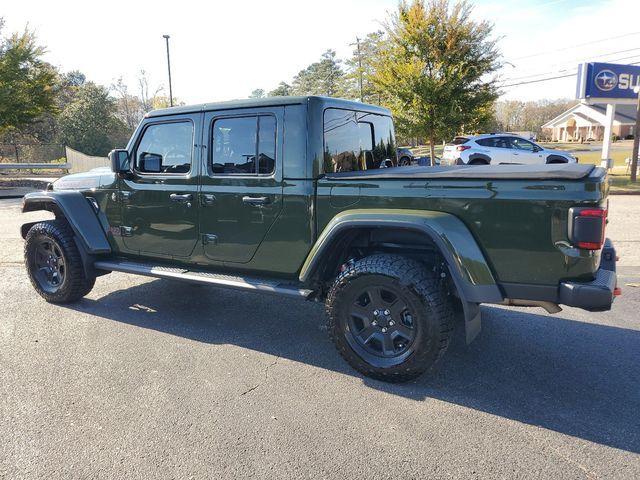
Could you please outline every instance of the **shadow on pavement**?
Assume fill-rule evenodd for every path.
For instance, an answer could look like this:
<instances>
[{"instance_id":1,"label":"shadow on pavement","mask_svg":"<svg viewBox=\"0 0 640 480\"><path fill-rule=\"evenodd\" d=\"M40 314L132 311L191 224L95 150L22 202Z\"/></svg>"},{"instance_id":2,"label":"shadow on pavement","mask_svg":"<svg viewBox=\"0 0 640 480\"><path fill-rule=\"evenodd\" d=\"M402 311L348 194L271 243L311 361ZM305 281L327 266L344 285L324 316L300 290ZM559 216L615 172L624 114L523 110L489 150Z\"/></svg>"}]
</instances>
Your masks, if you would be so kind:
<instances>
[{"instance_id":1,"label":"shadow on pavement","mask_svg":"<svg viewBox=\"0 0 640 480\"><path fill-rule=\"evenodd\" d=\"M419 401L428 398L434 398L640 454L640 331L624 329L517 311L486 307L483 311L483 334L468 348L459 334L452 344L438 373L407 384L393 385L361 377L368 387ZM323 305L259 294L251 294L159 280L155 280L132 288L113 292L97 300L85 299L71 308L116 321L211 344L231 344L350 375L359 376L336 353L325 334Z\"/></svg>"}]
</instances>

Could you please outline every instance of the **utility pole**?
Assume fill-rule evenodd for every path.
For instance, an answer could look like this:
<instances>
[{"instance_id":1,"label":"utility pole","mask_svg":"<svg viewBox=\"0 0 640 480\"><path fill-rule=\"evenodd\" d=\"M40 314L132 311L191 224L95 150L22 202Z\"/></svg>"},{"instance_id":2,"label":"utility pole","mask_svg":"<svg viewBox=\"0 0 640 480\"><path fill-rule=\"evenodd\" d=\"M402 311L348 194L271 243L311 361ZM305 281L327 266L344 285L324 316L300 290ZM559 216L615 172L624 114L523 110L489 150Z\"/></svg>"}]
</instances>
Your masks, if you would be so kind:
<instances>
[{"instance_id":1,"label":"utility pole","mask_svg":"<svg viewBox=\"0 0 640 480\"><path fill-rule=\"evenodd\" d=\"M359 77L359 84L360 102L363 102L363 80L362 59L360 45L360 41L359 37L356 37L357 49L358 53Z\"/></svg>"},{"instance_id":2,"label":"utility pole","mask_svg":"<svg viewBox=\"0 0 640 480\"><path fill-rule=\"evenodd\" d=\"M638 160L640 141L640 84L634 88L634 92L638 95L637 103L636 120L634 132L634 139L632 152L631 165L630 182L637 182L637 176Z\"/></svg>"},{"instance_id":3,"label":"utility pole","mask_svg":"<svg viewBox=\"0 0 640 480\"><path fill-rule=\"evenodd\" d=\"M356 43L351 43L350 46L356 45L357 47L358 71L359 77L359 96L360 102L363 102L363 76L362 61L361 46L359 37L356 37Z\"/></svg>"},{"instance_id":4,"label":"utility pole","mask_svg":"<svg viewBox=\"0 0 640 480\"><path fill-rule=\"evenodd\" d=\"M166 41L167 64L168 68L169 91L170 106L173 107L172 89L171 74L170 60L169 49L169 40L170 36L166 34L162 36Z\"/></svg>"}]
</instances>

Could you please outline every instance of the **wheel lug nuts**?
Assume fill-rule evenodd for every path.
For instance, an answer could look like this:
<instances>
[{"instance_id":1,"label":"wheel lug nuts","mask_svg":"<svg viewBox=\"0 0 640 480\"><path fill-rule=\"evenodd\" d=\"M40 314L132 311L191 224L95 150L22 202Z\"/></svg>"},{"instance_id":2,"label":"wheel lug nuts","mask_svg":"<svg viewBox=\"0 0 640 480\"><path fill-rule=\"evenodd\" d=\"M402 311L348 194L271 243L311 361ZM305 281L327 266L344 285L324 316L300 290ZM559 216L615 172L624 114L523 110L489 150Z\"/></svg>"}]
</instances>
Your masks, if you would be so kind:
<instances>
[{"instance_id":1,"label":"wheel lug nuts","mask_svg":"<svg viewBox=\"0 0 640 480\"><path fill-rule=\"evenodd\" d=\"M375 327L377 325L377 321L373 321L372 323Z\"/></svg>"},{"instance_id":2,"label":"wheel lug nuts","mask_svg":"<svg viewBox=\"0 0 640 480\"><path fill-rule=\"evenodd\" d=\"M390 313L390 311L389 310L385 310L384 313L385 315L389 315Z\"/></svg>"},{"instance_id":3,"label":"wheel lug nuts","mask_svg":"<svg viewBox=\"0 0 640 480\"><path fill-rule=\"evenodd\" d=\"M386 333L387 332L387 328L383 327L382 330L383 333Z\"/></svg>"},{"instance_id":4,"label":"wheel lug nuts","mask_svg":"<svg viewBox=\"0 0 640 480\"><path fill-rule=\"evenodd\" d=\"M379 315L379 310L374 310L374 315Z\"/></svg>"},{"instance_id":5,"label":"wheel lug nuts","mask_svg":"<svg viewBox=\"0 0 640 480\"><path fill-rule=\"evenodd\" d=\"M389 321L389 325L392 326L394 325L394 321Z\"/></svg>"}]
</instances>

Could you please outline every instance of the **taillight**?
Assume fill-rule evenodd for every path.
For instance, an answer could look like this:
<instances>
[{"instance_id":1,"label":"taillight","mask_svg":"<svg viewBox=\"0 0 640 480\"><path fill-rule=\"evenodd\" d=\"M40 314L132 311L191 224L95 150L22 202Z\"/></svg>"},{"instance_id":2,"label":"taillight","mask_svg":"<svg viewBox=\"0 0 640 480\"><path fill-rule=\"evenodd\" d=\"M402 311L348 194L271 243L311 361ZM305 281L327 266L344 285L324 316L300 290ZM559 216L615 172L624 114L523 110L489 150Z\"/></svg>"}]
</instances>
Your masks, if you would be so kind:
<instances>
[{"instance_id":1,"label":"taillight","mask_svg":"<svg viewBox=\"0 0 640 480\"><path fill-rule=\"evenodd\" d=\"M456 148L456 150L461 152L463 151L471 148L471 146L467 145L458 145Z\"/></svg>"},{"instance_id":2,"label":"taillight","mask_svg":"<svg viewBox=\"0 0 640 480\"><path fill-rule=\"evenodd\" d=\"M605 240L605 230L607 215L607 209L598 207L584 207L586 208L572 207L570 211L569 236L571 242L579 248L589 250L600 250Z\"/></svg>"}]
</instances>

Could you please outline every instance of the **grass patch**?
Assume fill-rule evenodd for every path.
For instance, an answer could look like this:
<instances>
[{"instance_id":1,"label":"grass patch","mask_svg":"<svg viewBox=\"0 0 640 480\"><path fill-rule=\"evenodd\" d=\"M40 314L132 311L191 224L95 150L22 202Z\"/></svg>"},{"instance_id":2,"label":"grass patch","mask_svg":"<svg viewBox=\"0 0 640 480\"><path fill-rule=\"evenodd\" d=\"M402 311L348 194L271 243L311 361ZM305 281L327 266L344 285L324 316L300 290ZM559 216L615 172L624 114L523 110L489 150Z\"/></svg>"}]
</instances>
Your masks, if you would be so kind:
<instances>
[{"instance_id":1,"label":"grass patch","mask_svg":"<svg viewBox=\"0 0 640 480\"><path fill-rule=\"evenodd\" d=\"M633 183L630 180L630 175L609 174L610 190L611 193L635 193L640 194L640 181Z\"/></svg>"},{"instance_id":2,"label":"grass patch","mask_svg":"<svg viewBox=\"0 0 640 480\"><path fill-rule=\"evenodd\" d=\"M588 152L576 152L575 156L578 157L579 163L583 163L594 164L599 166L601 162L601 151L590 151ZM610 152L610 156L614 162L614 166L625 166L625 159L631 157L631 150L627 151L625 150L614 150Z\"/></svg>"}]
</instances>

